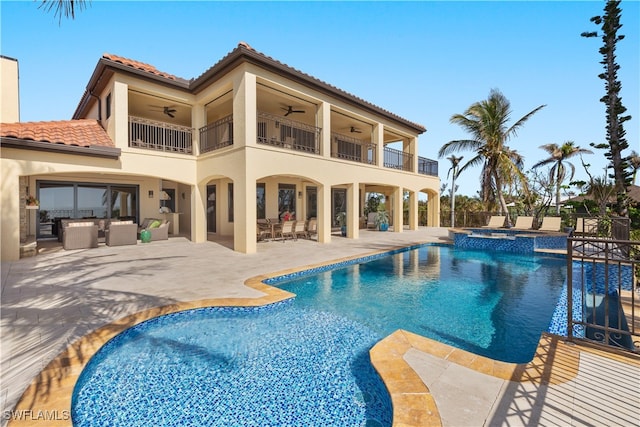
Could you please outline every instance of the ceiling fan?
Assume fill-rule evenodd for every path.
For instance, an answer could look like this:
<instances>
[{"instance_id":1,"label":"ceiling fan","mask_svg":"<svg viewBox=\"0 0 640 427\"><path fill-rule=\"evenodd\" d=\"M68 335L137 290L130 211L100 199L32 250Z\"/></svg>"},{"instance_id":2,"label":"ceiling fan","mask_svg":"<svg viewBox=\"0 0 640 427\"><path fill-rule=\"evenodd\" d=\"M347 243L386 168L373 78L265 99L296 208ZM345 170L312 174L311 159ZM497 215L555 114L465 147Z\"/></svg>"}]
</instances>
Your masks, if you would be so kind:
<instances>
[{"instance_id":1,"label":"ceiling fan","mask_svg":"<svg viewBox=\"0 0 640 427\"><path fill-rule=\"evenodd\" d=\"M150 105L150 107L157 109L153 111L156 111L161 112L166 115L174 119L176 111L175 106L160 106Z\"/></svg>"},{"instance_id":2,"label":"ceiling fan","mask_svg":"<svg viewBox=\"0 0 640 427\"><path fill-rule=\"evenodd\" d=\"M362 131L353 126L350 127L350 132L353 133L362 133Z\"/></svg>"},{"instance_id":3,"label":"ceiling fan","mask_svg":"<svg viewBox=\"0 0 640 427\"><path fill-rule=\"evenodd\" d=\"M288 106L287 108L283 107L281 107L282 109L286 111L286 112L284 115L285 117L293 113L305 113L305 110L295 110L294 111L293 106Z\"/></svg>"}]
</instances>

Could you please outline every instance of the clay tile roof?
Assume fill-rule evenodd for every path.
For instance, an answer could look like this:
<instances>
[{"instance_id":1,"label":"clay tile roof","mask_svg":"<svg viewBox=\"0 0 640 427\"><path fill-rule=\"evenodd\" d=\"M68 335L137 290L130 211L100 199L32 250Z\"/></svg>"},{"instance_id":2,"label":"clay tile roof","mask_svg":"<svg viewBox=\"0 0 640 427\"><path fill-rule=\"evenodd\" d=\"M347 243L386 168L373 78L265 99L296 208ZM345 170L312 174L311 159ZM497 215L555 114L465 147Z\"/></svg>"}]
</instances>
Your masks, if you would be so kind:
<instances>
[{"instance_id":1,"label":"clay tile roof","mask_svg":"<svg viewBox=\"0 0 640 427\"><path fill-rule=\"evenodd\" d=\"M82 119L80 120L57 121L43 122L28 122L4 124L0 124L0 137L51 143L83 147L97 146L110 147L115 147L113 142L96 120L88 119Z\"/></svg>"},{"instance_id":2,"label":"clay tile roof","mask_svg":"<svg viewBox=\"0 0 640 427\"><path fill-rule=\"evenodd\" d=\"M160 71L153 66L142 62L130 59L107 53L103 54L103 58L143 71L162 77L173 80L178 80L180 79L171 74Z\"/></svg>"}]
</instances>

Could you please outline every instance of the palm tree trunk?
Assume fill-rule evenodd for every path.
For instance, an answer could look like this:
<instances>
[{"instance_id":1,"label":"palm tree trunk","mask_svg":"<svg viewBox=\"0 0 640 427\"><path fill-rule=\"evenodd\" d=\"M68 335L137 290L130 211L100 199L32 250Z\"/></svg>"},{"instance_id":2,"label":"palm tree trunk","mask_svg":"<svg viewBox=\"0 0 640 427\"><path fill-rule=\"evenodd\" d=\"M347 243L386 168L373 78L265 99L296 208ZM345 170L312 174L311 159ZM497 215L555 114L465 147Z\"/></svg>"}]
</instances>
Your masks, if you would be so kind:
<instances>
[{"instance_id":1,"label":"palm tree trunk","mask_svg":"<svg viewBox=\"0 0 640 427\"><path fill-rule=\"evenodd\" d=\"M561 170L560 166L558 166L556 174L556 214L560 216L560 190L561 184L560 180L561 176L561 174L560 176Z\"/></svg>"},{"instance_id":2,"label":"palm tree trunk","mask_svg":"<svg viewBox=\"0 0 640 427\"><path fill-rule=\"evenodd\" d=\"M506 220L505 224L508 228L512 225L510 220L510 216L502 190L502 182L499 176L499 172L494 173L494 177L496 185L496 190L502 212L500 212L505 214Z\"/></svg>"}]
</instances>

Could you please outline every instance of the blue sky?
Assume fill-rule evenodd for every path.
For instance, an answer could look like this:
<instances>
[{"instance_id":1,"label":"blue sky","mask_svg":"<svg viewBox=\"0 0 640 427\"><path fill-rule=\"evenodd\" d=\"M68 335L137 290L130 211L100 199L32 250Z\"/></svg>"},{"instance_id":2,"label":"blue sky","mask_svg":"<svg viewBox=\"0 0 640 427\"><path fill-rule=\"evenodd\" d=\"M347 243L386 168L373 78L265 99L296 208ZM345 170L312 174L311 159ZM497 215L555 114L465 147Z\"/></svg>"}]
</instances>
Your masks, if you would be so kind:
<instances>
[{"instance_id":1,"label":"blue sky","mask_svg":"<svg viewBox=\"0 0 640 427\"><path fill-rule=\"evenodd\" d=\"M575 2L249 2L118 2L94 1L73 20L63 19L59 26L57 17L38 8L39 1L0 1L1 25L1 54L20 60L21 121L37 121L70 119L99 58L106 52L150 63L159 69L187 79L197 77L243 41L263 53L417 123L424 125L428 131L420 137L420 155L435 159L439 148L450 140L468 138L462 129L448 121L452 115L487 97L491 88L497 88L510 100L513 112L511 123L541 104L547 106L531 118L509 145L524 155L526 170L546 155L538 146L570 140L587 149L590 142L605 142L605 109L599 100L604 94L604 82L596 76L601 73L600 38L584 39L580 32L600 30L588 19L603 13L604 1ZM639 46L640 2L622 1L623 41L618 43L617 58L623 103L634 118L624 125L631 148L639 152L640 89ZM471 169L458 179L459 194L475 195L478 190L479 169ZM592 166L591 173L601 174L607 162L601 150L585 158ZM440 177L445 181L450 162L440 158ZM577 178L586 178L577 159ZM472 153L462 153L468 160Z\"/></svg>"}]
</instances>

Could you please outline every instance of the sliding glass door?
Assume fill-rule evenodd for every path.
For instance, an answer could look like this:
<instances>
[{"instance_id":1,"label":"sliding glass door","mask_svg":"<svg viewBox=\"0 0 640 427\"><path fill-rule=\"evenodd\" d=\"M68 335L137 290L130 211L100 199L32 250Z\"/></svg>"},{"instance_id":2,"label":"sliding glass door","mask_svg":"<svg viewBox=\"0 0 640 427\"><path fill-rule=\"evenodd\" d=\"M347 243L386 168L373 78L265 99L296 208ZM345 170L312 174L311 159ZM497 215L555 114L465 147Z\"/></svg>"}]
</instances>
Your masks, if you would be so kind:
<instances>
[{"instance_id":1,"label":"sliding glass door","mask_svg":"<svg viewBox=\"0 0 640 427\"><path fill-rule=\"evenodd\" d=\"M138 186L115 185L100 183L80 183L37 181L37 197L40 202L39 214L36 228L37 238L52 238L58 236L62 219L79 218L117 218L137 220L138 204Z\"/></svg>"}]
</instances>

